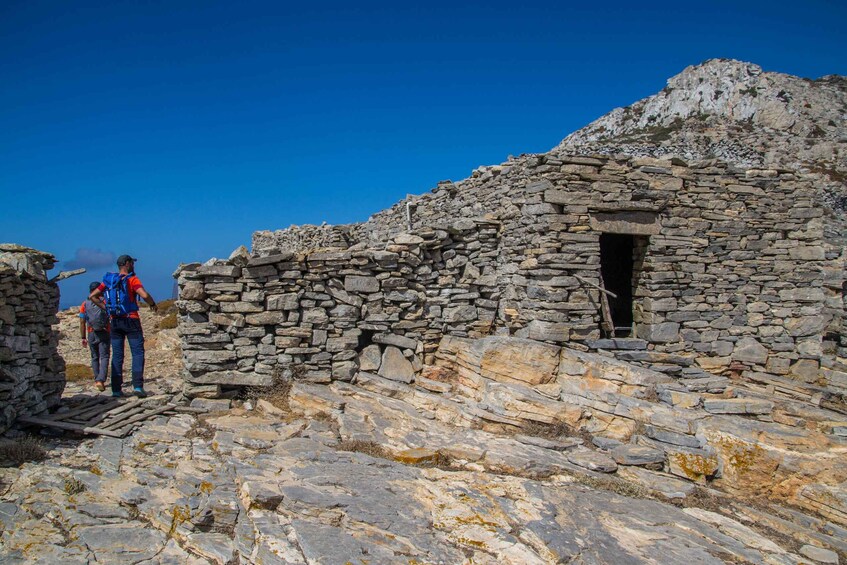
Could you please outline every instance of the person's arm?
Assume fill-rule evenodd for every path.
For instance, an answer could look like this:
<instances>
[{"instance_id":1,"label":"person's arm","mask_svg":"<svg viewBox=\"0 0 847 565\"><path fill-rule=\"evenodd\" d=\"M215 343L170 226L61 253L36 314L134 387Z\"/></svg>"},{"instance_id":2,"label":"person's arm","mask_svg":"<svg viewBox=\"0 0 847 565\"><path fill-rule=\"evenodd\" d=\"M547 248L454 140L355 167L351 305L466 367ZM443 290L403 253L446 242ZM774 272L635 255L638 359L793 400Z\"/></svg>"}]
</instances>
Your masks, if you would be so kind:
<instances>
[{"instance_id":1,"label":"person's arm","mask_svg":"<svg viewBox=\"0 0 847 565\"><path fill-rule=\"evenodd\" d=\"M90 293L89 298L92 302L105 311L107 308L105 302L101 299L102 291L99 287Z\"/></svg>"},{"instance_id":2,"label":"person's arm","mask_svg":"<svg viewBox=\"0 0 847 565\"><path fill-rule=\"evenodd\" d=\"M148 293L146 291L143 287L138 287L135 292L150 306L150 308L153 312L157 312L157 305L155 301L152 296Z\"/></svg>"},{"instance_id":3,"label":"person's arm","mask_svg":"<svg viewBox=\"0 0 847 565\"><path fill-rule=\"evenodd\" d=\"M82 344L84 347L88 345L86 331L86 322L85 318L80 317L80 337L82 341Z\"/></svg>"}]
</instances>

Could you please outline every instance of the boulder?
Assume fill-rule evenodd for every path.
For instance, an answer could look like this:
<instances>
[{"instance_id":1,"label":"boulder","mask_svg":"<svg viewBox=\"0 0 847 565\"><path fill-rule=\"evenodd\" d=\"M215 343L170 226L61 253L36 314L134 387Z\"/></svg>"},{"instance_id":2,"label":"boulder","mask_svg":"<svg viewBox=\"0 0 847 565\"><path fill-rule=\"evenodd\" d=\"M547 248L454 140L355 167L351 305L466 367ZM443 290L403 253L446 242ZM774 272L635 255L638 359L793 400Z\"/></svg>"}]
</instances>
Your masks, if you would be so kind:
<instances>
[{"instance_id":1,"label":"boulder","mask_svg":"<svg viewBox=\"0 0 847 565\"><path fill-rule=\"evenodd\" d=\"M408 383L412 382L414 375L414 370L411 363L403 354L399 349L393 346L387 346L383 353L378 374L383 377L401 382Z\"/></svg>"}]
</instances>

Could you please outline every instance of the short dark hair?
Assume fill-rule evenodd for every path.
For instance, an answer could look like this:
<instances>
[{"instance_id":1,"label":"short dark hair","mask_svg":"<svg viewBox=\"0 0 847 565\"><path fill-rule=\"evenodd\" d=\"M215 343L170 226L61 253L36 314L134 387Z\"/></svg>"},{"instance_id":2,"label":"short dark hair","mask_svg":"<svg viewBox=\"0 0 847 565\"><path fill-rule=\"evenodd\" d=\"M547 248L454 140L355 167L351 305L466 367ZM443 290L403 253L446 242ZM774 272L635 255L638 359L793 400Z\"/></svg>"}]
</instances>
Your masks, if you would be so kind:
<instances>
[{"instance_id":1,"label":"short dark hair","mask_svg":"<svg viewBox=\"0 0 847 565\"><path fill-rule=\"evenodd\" d=\"M99 281L95 281L95 282L90 283L89 288L90 292L92 292L97 289L98 289L101 283Z\"/></svg>"}]
</instances>

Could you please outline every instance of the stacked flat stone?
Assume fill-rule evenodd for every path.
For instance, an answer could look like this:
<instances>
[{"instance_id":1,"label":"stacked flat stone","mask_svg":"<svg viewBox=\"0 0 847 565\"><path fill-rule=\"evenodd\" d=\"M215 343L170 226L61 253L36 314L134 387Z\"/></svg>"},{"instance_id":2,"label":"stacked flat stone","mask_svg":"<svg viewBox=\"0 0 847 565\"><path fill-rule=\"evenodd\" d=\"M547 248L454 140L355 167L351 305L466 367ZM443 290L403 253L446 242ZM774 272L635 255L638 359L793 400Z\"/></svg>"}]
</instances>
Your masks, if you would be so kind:
<instances>
[{"instance_id":1,"label":"stacked flat stone","mask_svg":"<svg viewBox=\"0 0 847 565\"><path fill-rule=\"evenodd\" d=\"M65 384L64 363L57 350L58 337L51 327L57 320L56 315L59 303L59 292L57 284L48 282L45 272L54 267L55 259L52 255L14 244L0 244L0 433L8 429L19 415L37 415L59 404Z\"/></svg>"},{"instance_id":2,"label":"stacked flat stone","mask_svg":"<svg viewBox=\"0 0 847 565\"><path fill-rule=\"evenodd\" d=\"M443 334L477 337L489 333L497 314L499 294L493 275L499 240L499 223L483 220L459 220L444 229L421 229L412 234L400 234L379 249L350 248L298 254L288 251L254 258L241 252L226 260L184 266L178 271L181 318L179 331L182 336L188 395L218 395L221 386L270 386L276 378L293 376L313 382L348 381L362 368L407 382L430 360Z\"/></svg>"},{"instance_id":3,"label":"stacked flat stone","mask_svg":"<svg viewBox=\"0 0 847 565\"><path fill-rule=\"evenodd\" d=\"M351 235L356 227L352 225L324 225L317 226L313 225L292 226L284 230L270 231L255 231L252 236L252 248L255 253L262 255L272 254L281 249L298 252L305 252L317 249L334 248L348 248L351 244Z\"/></svg>"},{"instance_id":4,"label":"stacked flat stone","mask_svg":"<svg viewBox=\"0 0 847 565\"><path fill-rule=\"evenodd\" d=\"M377 343L381 360L395 335L415 342L399 349L409 364L427 363L441 335L470 336L491 333L596 347L601 334L600 279L600 234L625 233L637 235L633 290L634 330L645 349L624 354L628 361L664 367L678 375L700 378L703 371L752 370L839 388L843 394L845 374L831 358L844 355L844 217L830 214L815 188L813 175L787 170L742 170L714 160L688 164L681 161L606 155L570 156L552 153L522 156L498 166L481 168L465 181L440 183L431 193L406 200L356 226L307 226L299 238L297 228L256 234L252 258L244 253L230 260L186 267L181 274L184 345L192 376L210 383L265 382L280 367L305 371L314 380L349 379L365 355L373 367ZM336 250L303 250L313 242L338 244ZM401 360L392 348L390 359Z\"/></svg>"}]
</instances>

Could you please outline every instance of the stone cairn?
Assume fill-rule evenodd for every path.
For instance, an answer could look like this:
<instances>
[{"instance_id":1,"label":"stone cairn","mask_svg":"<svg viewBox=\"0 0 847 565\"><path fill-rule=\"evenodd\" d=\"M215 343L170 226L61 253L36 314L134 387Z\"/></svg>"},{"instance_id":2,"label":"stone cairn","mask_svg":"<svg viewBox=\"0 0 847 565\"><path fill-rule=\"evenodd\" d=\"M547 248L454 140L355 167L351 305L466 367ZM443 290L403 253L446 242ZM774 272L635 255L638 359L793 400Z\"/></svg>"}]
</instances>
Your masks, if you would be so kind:
<instances>
[{"instance_id":1,"label":"stone cairn","mask_svg":"<svg viewBox=\"0 0 847 565\"><path fill-rule=\"evenodd\" d=\"M49 282L44 272L54 267L55 258L50 254L13 244L0 244L0 432L6 431L18 416L40 414L58 405L65 385L64 362L57 352L58 337L51 327L55 323L59 302L59 290L56 282Z\"/></svg>"}]
</instances>

